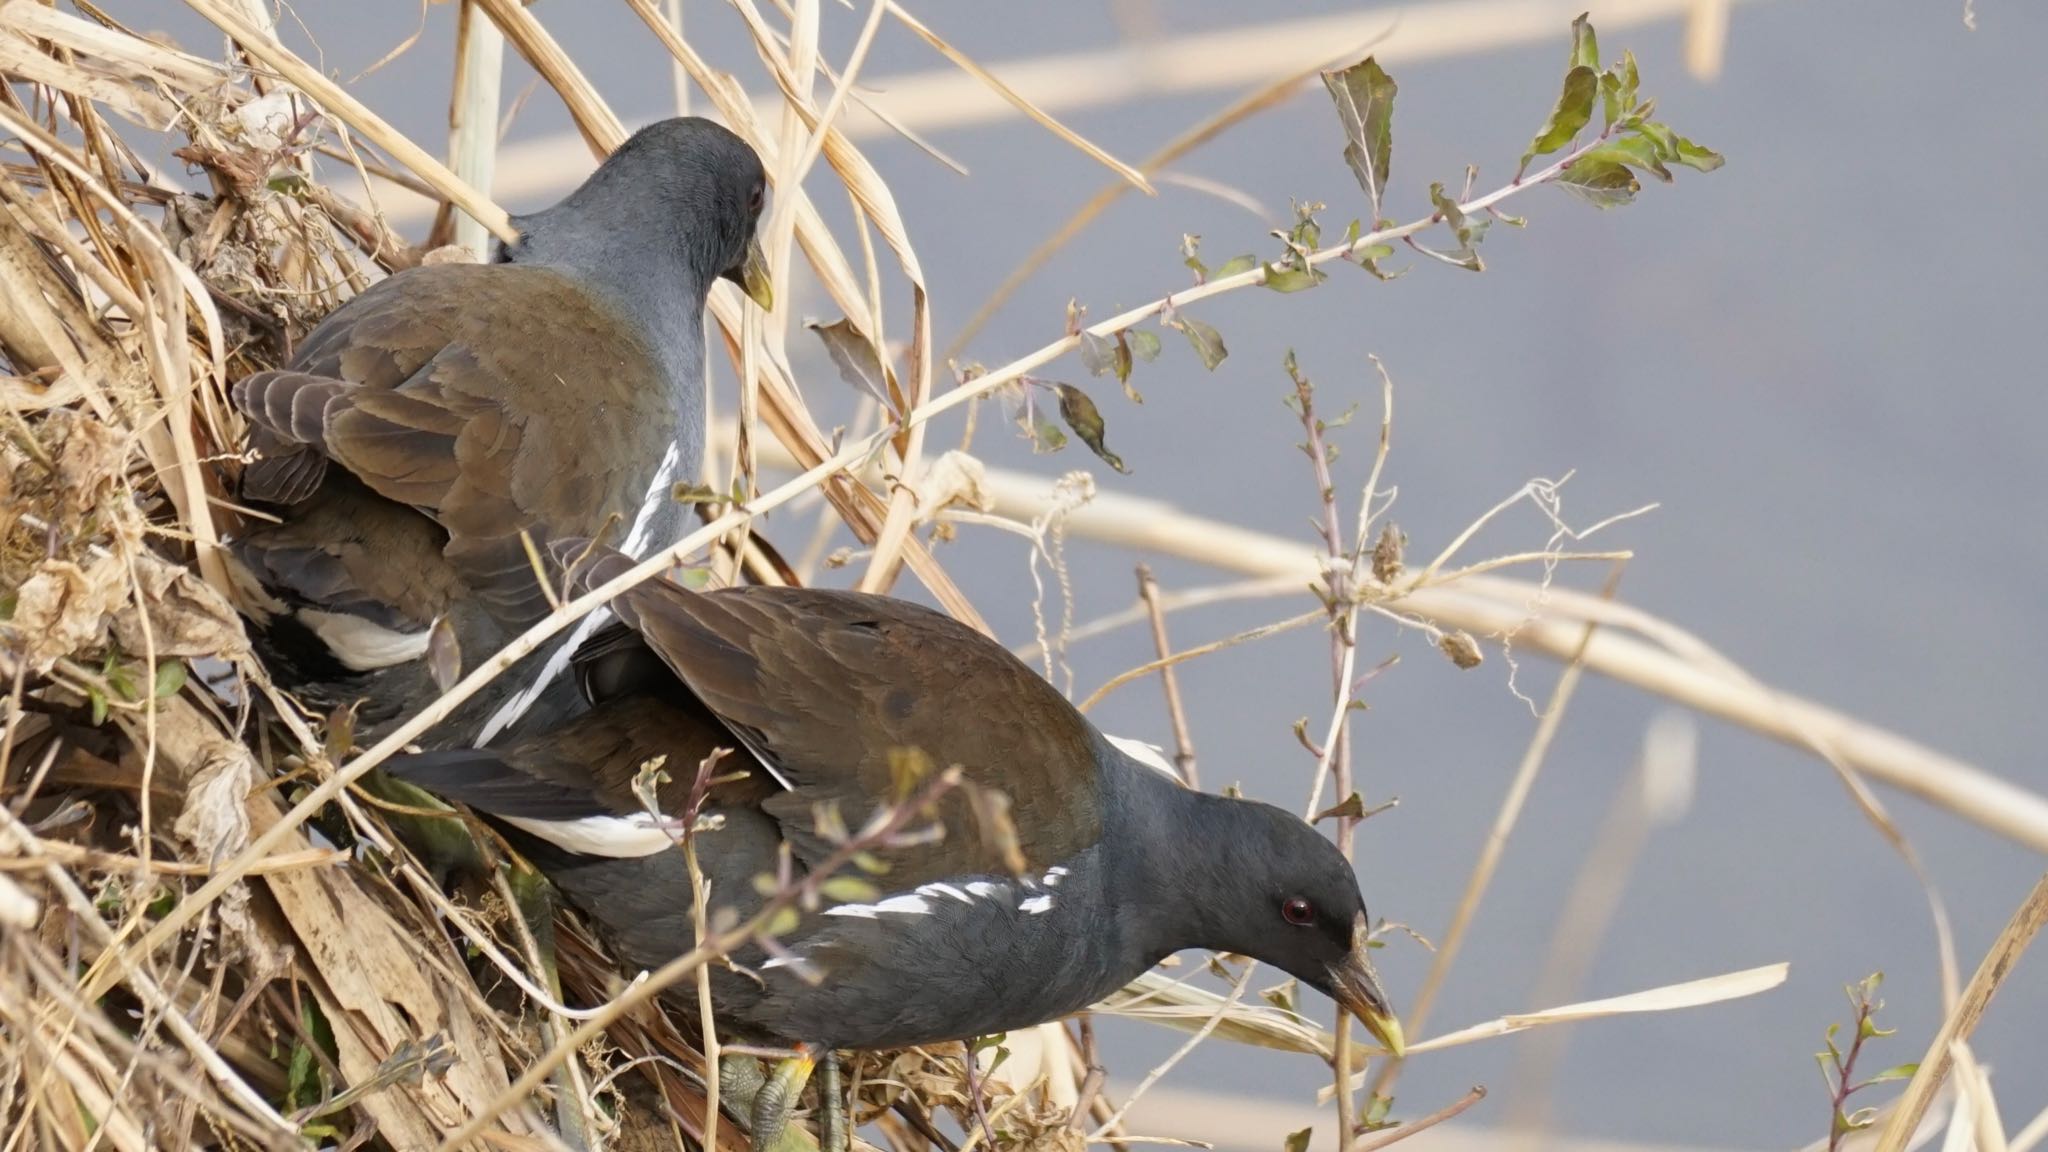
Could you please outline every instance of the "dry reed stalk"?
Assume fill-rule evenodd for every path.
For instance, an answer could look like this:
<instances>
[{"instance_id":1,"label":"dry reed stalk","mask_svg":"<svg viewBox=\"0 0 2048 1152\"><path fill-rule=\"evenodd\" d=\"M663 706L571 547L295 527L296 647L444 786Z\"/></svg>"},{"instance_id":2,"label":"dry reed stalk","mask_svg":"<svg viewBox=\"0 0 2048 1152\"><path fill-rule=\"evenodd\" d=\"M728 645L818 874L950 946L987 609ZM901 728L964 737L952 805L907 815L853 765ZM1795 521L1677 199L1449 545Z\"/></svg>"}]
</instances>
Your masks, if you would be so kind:
<instances>
[{"instance_id":1,"label":"dry reed stalk","mask_svg":"<svg viewBox=\"0 0 2048 1152\"><path fill-rule=\"evenodd\" d=\"M1989 1007L1990 1001L2044 924L2048 924L2048 873L2042 875L1996 938L1968 984L1938 1030L1883 1131L1877 1152L1902 1152L1952 1065L1970 1060L1965 1045Z\"/></svg>"}]
</instances>

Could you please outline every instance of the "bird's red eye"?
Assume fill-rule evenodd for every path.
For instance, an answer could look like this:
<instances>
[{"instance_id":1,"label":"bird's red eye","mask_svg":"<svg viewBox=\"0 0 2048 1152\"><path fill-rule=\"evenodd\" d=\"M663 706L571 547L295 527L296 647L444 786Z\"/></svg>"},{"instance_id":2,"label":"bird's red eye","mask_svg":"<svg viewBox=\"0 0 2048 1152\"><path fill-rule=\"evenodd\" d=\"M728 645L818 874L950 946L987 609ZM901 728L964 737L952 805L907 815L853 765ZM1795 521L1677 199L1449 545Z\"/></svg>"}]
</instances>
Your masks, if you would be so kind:
<instances>
[{"instance_id":1,"label":"bird's red eye","mask_svg":"<svg viewBox=\"0 0 2048 1152\"><path fill-rule=\"evenodd\" d=\"M764 204L765 190L762 185L758 184L751 190L749 201L749 211L756 214L760 212Z\"/></svg>"},{"instance_id":2,"label":"bird's red eye","mask_svg":"<svg viewBox=\"0 0 2048 1152\"><path fill-rule=\"evenodd\" d=\"M1313 908L1307 900L1300 898L1293 898L1286 900L1282 907L1283 918L1289 923L1298 926L1307 926L1313 923L1315 917Z\"/></svg>"}]
</instances>

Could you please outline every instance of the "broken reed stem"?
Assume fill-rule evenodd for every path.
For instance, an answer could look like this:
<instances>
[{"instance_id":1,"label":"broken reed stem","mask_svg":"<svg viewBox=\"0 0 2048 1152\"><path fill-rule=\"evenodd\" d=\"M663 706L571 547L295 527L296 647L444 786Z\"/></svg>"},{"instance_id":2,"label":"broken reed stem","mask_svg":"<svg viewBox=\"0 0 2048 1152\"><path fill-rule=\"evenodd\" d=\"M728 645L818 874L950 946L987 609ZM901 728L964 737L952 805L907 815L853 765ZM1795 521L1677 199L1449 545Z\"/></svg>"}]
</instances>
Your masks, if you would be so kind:
<instances>
[{"instance_id":1,"label":"broken reed stem","mask_svg":"<svg viewBox=\"0 0 2048 1152\"><path fill-rule=\"evenodd\" d=\"M1200 787L1192 738L1181 697L1174 665L1169 662L1173 654L1160 601L1160 590L1149 566L1141 561L1136 569L1141 600L1150 618L1155 649L1161 662L1160 677L1176 748L1174 760L1184 783L1195 790ZM1070 626L1066 631L1065 642L1071 642L1072 630Z\"/></svg>"},{"instance_id":2,"label":"broken reed stem","mask_svg":"<svg viewBox=\"0 0 2048 1152\"><path fill-rule=\"evenodd\" d=\"M1460 1099L1419 1120L1387 1130L1366 1134L1350 1145L1348 1152L1375 1152L1427 1130L1464 1112L1485 1098L1488 1093L1484 1086L1475 1085Z\"/></svg>"},{"instance_id":3,"label":"broken reed stem","mask_svg":"<svg viewBox=\"0 0 2048 1152\"><path fill-rule=\"evenodd\" d=\"M1086 713L1113 691L1164 668L1171 667L1246 642L1262 639L1314 623L1326 618L1323 610L1317 609L1277 622L1261 626L1215 641L1178 651L1167 657L1149 662L1119 674L1103 684L1077 706L1078 711Z\"/></svg>"},{"instance_id":4,"label":"broken reed stem","mask_svg":"<svg viewBox=\"0 0 2048 1152\"><path fill-rule=\"evenodd\" d=\"M1908 1141L1948 1072L1956 1044L1969 1040L1996 992L2048 919L2048 873L2043 874L1993 943L1960 998L1939 1028L1886 1126L1875 1152L1905 1152Z\"/></svg>"},{"instance_id":5,"label":"broken reed stem","mask_svg":"<svg viewBox=\"0 0 2048 1152\"><path fill-rule=\"evenodd\" d=\"M1583 626L1577 649L1563 668L1475 864L1450 925L1441 940L1404 1024L1421 1037L1432 1006L1501 858L1584 669L1584 656L1599 626L1590 621ZM1385 1095L1397 1079L1404 1060L1384 1060L1367 1093L1371 1096ZM1611 599L1616 592L1623 570L1618 563L1603 586L1601 597Z\"/></svg>"}]
</instances>

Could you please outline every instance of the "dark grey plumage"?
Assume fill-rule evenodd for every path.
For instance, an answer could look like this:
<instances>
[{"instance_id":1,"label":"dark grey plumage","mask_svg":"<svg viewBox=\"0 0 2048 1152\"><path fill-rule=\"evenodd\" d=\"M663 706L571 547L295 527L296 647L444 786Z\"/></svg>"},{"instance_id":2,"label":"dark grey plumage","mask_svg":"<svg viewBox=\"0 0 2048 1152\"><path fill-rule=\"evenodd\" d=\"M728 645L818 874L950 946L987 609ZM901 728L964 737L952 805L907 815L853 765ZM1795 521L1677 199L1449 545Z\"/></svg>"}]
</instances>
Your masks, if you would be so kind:
<instances>
[{"instance_id":1,"label":"dark grey plumage","mask_svg":"<svg viewBox=\"0 0 2048 1152\"><path fill-rule=\"evenodd\" d=\"M664 754L673 780L659 794L663 812L677 813L695 766L716 747L735 751L720 772L745 771L712 792L709 808L726 822L698 846L716 903L748 917L762 906L755 878L772 874L786 845L798 868L817 868L832 849L814 830L818 804L836 804L847 827L858 827L892 794L890 752L911 747L1008 797L1026 873L1011 874L955 793L938 804L946 838L881 850L880 894L864 901L831 901L784 936L788 957L749 948L734 957L750 974L714 968L714 1000L731 1025L755 1039L825 1048L882 1048L968 1038L1038 1023L1087 1007L1175 951L1197 947L1239 952L1272 963L1343 1002L1393 1047L1401 1036L1365 953L1366 914L1349 861L1302 820L1265 804L1198 793L1130 757L1004 648L945 616L900 600L842 592L760 586L700 593L652 580L613 601L620 621L578 656L593 709L557 729L484 750L450 750L394 761L393 773L492 818L636 967L658 967L694 944L685 863L661 829L649 827L631 785L642 763ZM625 570L625 559L608 555L583 568L574 586L588 589ZM798 962L824 977L816 984L799 975Z\"/></svg>"}]
</instances>

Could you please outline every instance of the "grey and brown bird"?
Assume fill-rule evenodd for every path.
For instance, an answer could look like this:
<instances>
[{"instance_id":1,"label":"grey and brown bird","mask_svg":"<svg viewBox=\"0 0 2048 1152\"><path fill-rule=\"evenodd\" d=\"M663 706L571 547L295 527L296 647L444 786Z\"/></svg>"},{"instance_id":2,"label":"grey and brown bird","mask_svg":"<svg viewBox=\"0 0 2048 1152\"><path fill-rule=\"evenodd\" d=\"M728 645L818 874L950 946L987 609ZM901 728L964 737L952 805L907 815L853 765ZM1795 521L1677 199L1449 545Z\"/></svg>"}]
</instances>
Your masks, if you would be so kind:
<instances>
[{"instance_id":1,"label":"grey and brown bird","mask_svg":"<svg viewBox=\"0 0 2048 1152\"><path fill-rule=\"evenodd\" d=\"M725 277L766 308L772 296L755 234L766 178L754 149L721 125L686 116L637 131L556 206L511 220L518 238L496 248L493 263L419 266L387 277L336 310L307 337L285 369L253 373L232 387L233 404L247 419L256 456L242 474L240 496L277 520L259 523L232 541L230 556L261 654L281 685L320 710L361 702L357 729L369 734L428 703L439 691L432 663L477 665L551 609L525 541L544 551L551 538L599 536L635 555L678 538L686 508L671 496L675 483L697 481L705 435L704 304L715 281ZM473 745L518 724L551 725L579 702L564 672L577 637L563 637L526 658L465 703L427 738L430 745Z\"/></svg>"},{"instance_id":2,"label":"grey and brown bird","mask_svg":"<svg viewBox=\"0 0 2048 1152\"><path fill-rule=\"evenodd\" d=\"M1300 817L1263 803L1202 793L1130 755L1001 645L944 615L902 600L844 591L745 586L702 593L654 579L612 600L618 619L576 654L577 671L592 708L560 727L487 749L435 751L394 761L394 774L483 815L583 913L630 966L656 968L694 946L692 889L675 834L697 766L716 749L729 749L703 811L719 824L695 843L713 905L749 918L765 906L759 877L776 877L787 855L798 874L831 861L838 838L819 821L857 830L902 795L902 752L961 771L966 787L1004 794L1015 841L978 835L969 795L955 790L935 804L944 835L879 848L861 886L804 917L771 948L749 944L712 972L714 1003L731 1035L798 1050L753 1106L755 1148L772 1148L796 1086L836 1050L891 1048L986 1036L1084 1010L1176 951L1198 947L1241 954L1272 964L1338 1001L1393 1053L1402 1051L1402 1031L1368 959L1368 917L1350 861ZM570 587L587 591L627 570L626 558L603 552L576 566ZM637 774L657 756L671 772L652 812L634 791ZM826 1114L837 1126L836 1077L826 1076ZM578 555L574 542L556 542L559 560Z\"/></svg>"}]
</instances>

